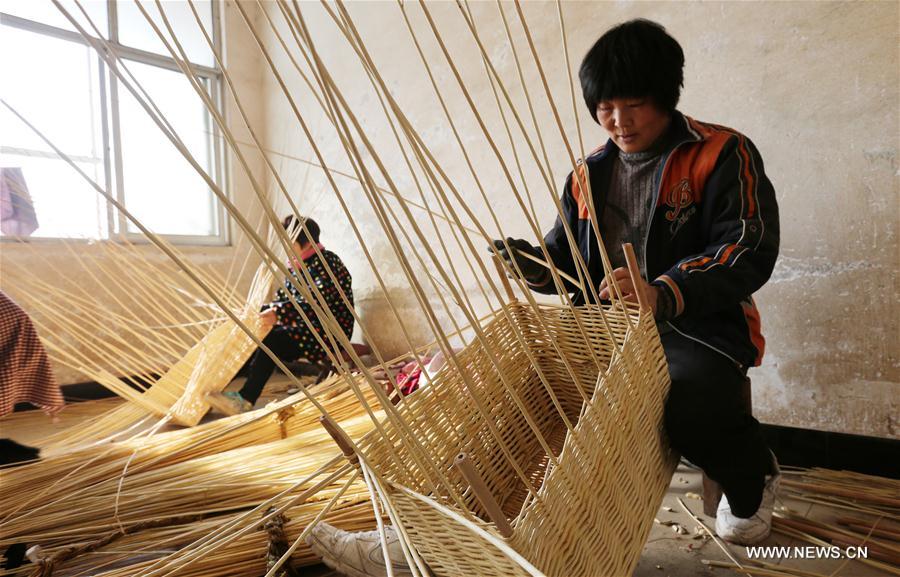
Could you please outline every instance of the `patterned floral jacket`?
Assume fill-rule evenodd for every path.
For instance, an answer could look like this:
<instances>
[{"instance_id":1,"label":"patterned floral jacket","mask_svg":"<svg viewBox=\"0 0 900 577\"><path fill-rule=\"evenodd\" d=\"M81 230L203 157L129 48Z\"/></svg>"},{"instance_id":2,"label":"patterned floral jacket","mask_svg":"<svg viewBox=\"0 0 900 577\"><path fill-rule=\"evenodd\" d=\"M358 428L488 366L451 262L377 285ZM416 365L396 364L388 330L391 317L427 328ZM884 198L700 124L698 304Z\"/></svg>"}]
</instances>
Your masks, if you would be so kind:
<instances>
[{"instance_id":1,"label":"patterned floral jacket","mask_svg":"<svg viewBox=\"0 0 900 577\"><path fill-rule=\"evenodd\" d=\"M276 292L276 300L270 304L276 315L276 326L286 330L295 341L302 352L301 357L313 363L322 363L328 358L326 353L305 321L305 316L314 330L328 344L325 332L313 306L303 297L296 285L308 286L304 275L296 269L300 266L304 267L348 339L353 334L354 318L350 308L346 305L341 295L342 290L351 308L353 306L352 277L339 257L334 253L326 249L320 244L321 259L312 248L306 250L301 256L301 260L292 259L291 268L292 274ZM295 307L288 297L289 292L299 306L300 311ZM337 283L332 280L329 269Z\"/></svg>"}]
</instances>

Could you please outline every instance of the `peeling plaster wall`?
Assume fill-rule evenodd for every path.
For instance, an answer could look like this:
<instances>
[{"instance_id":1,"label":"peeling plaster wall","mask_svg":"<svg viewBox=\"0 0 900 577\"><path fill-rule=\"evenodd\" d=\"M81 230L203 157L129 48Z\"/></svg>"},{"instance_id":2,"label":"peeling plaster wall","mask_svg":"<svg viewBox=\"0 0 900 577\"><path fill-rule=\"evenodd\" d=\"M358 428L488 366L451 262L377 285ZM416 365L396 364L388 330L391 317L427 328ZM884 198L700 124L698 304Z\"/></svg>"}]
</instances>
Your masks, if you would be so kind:
<instances>
[{"instance_id":1,"label":"peeling plaster wall","mask_svg":"<svg viewBox=\"0 0 900 577\"><path fill-rule=\"evenodd\" d=\"M899 5L895 2L836 3L822 2L687 3L567 2L564 6L573 68L596 38L611 25L638 16L660 21L682 43L687 61L681 111L703 120L736 127L754 140L766 162L766 170L777 189L782 218L782 255L771 282L757 294L769 347L763 367L753 370L755 413L767 423L898 438L898 360L897 236L898 197L898 45ZM481 223L491 222L445 122L440 120L438 105L394 2L350 3L348 8L393 94L461 191L471 199ZM343 256L354 275L358 309L381 346L390 352L404 351L386 300L321 172L284 158L283 172L302 209L321 221L325 244ZM304 12L323 59L391 170L401 174L402 163L378 104L356 60L320 9L304 4ZM454 3L432 3L430 9L493 135L504 134L483 69ZM528 2L523 7L570 139L576 138L554 3ZM304 159L315 158L275 81L264 73L268 148ZM347 203L372 250L390 294L397 294L403 310L412 310L407 283L393 259L358 187L350 186ZM494 3L471 4L487 51L524 114L527 109ZM288 75L289 88L330 165L348 171L347 159L297 75ZM443 66L437 78L468 148L477 152L476 162L484 162L491 154L449 71ZM534 239L498 170L481 175L486 192L499 191L492 201L507 235ZM560 187L571 166L546 104L538 106L538 118L554 171L552 180ZM442 60L419 9L410 9L411 21L421 35L429 62ZM579 101L578 111L587 150L606 140ZM535 195L542 229L551 226L555 212L546 194ZM541 80L531 65L524 71L531 95L540 100ZM530 62L512 6L506 7L521 54ZM417 338L427 341L428 326L412 319ZM464 284L475 298L475 279L463 273ZM539 182L535 169L525 166L528 182ZM400 190L412 190L409 177L398 178ZM504 137L496 138L508 161L512 162ZM268 46L278 45L271 32L262 32ZM280 69L291 64L276 50Z\"/></svg>"},{"instance_id":2,"label":"peeling plaster wall","mask_svg":"<svg viewBox=\"0 0 900 577\"><path fill-rule=\"evenodd\" d=\"M25 288L3 277L3 267L10 264L29 269L36 277L57 285L63 280L75 280L91 294L100 295L106 294L91 279L84 276L75 256L58 241L36 239L25 245L3 240L0 244L0 288L14 299L23 302L21 291ZM260 71L257 54L246 49L253 41L231 1L225 3L222 13L226 39L225 50L226 65L243 99L252 125L261 127L263 110L259 103ZM202 247L178 246L182 252L194 266L217 269L223 278L231 271L238 271L249 247L234 224L230 246ZM229 158L230 198L254 224L259 220L259 212L246 175L237 168L234 158ZM62 364L54 363L54 373L61 385L90 380L82 373ZM229 125L239 140L249 141L249 136L241 124L231 98L226 98L225 109ZM172 262L155 247L149 244L141 247L151 263L166 267ZM241 290L246 290L255 268L254 260L239 279L236 272L232 274ZM80 241L72 241L69 246L78 255L88 255L93 253L94 244ZM259 153L248 154L249 167L256 174L261 174L262 163ZM111 287L112 293L127 302L129 294L128 278L123 287ZM89 353L93 343L85 341L77 343L80 352ZM250 14L256 15L255 3L246 3ZM145 315L147 324L158 324L159 320ZM165 187L165 172L161 170L159 185ZM31 312L39 322L41 315ZM235 259L237 263L234 269L229 268Z\"/></svg>"}]
</instances>

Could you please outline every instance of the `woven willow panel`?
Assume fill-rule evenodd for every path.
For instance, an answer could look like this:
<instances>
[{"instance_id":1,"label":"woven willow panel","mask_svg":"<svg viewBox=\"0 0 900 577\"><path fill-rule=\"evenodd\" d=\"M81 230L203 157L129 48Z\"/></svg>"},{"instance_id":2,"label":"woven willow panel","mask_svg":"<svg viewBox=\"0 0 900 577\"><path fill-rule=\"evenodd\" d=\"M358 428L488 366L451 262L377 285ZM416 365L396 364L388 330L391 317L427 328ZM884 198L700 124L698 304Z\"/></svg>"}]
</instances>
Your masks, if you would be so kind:
<instances>
[{"instance_id":1,"label":"woven willow panel","mask_svg":"<svg viewBox=\"0 0 900 577\"><path fill-rule=\"evenodd\" d=\"M663 433L663 407L669 384L667 366L654 322L650 315L606 309L609 326L623 350L618 354L596 307L572 309L548 306L536 310L514 302L484 327L484 341L476 341L459 354L460 366L441 370L431 385L405 400L410 418L408 429L385 425L384 435L373 431L358 445L372 468L394 488L389 495L414 545L436 575L526 575L524 569L504 552L464 524L396 488L404 487L464 516L502 540L451 462L461 450L469 454L490 490L512 522L515 534L505 542L543 573L550 576L631 575L676 464ZM431 471L406 450L408 433L429 450L432 465L457 483L457 491L465 496L466 511L444 494ZM515 402L516 396L551 447L558 464L548 470L549 458ZM491 424L501 431L501 444L474 407L474 396L489 408ZM539 490L531 499L508 454ZM551 399L551 391L574 426L569 432ZM584 404L576 383L587 385L590 402ZM587 352L590 346L601 360L601 370ZM576 378L565 367L557 350L564 354ZM630 329L625 314L630 314L633 325Z\"/></svg>"}]
</instances>

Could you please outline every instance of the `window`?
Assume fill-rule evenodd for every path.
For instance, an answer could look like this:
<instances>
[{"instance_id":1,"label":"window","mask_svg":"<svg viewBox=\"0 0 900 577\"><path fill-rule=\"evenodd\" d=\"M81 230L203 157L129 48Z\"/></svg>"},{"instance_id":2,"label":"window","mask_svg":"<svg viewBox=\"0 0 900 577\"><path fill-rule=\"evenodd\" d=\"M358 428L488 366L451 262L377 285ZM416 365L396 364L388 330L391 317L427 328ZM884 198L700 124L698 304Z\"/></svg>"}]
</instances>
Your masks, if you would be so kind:
<instances>
[{"instance_id":1,"label":"window","mask_svg":"<svg viewBox=\"0 0 900 577\"><path fill-rule=\"evenodd\" d=\"M76 28L50 0L4 0L0 17L0 79L0 97L37 128L97 184L120 202L152 231L178 242L222 245L226 240L224 211L206 182L175 148ZM60 3L90 35L101 35L152 100L194 157L221 189L225 190L222 151L216 125L203 102L151 27L135 0L81 0L86 16L74 0L65 0ZM4 107L0 107L0 166L4 167L4 215L2 235L18 234L14 224L10 224L10 194L19 202L23 187L36 213L37 225L31 237L104 239L121 235L138 239L138 230L42 140ZM220 102L220 75L197 19L218 47L219 43L217 2L193 0L196 17L189 2L162 2L166 18L189 57L194 74L214 103ZM140 4L162 31L166 29L155 2L145 0Z\"/></svg>"}]
</instances>

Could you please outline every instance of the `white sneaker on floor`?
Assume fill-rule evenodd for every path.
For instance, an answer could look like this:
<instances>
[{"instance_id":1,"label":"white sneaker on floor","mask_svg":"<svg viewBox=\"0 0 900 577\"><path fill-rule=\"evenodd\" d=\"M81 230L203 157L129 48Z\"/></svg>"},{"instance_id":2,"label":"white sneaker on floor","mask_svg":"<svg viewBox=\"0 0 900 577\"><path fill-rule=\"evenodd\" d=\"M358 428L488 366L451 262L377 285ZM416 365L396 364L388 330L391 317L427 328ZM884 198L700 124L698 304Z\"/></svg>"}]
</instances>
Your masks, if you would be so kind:
<instances>
[{"instance_id":1,"label":"white sneaker on floor","mask_svg":"<svg viewBox=\"0 0 900 577\"><path fill-rule=\"evenodd\" d=\"M726 496L723 495L718 506L715 526L717 535L724 540L739 545L752 545L758 543L767 537L771 531L772 518L776 494L780 484L781 476L777 462L773 454L774 474L766 476L766 480L760 505L755 514L748 518L737 517L732 512Z\"/></svg>"},{"instance_id":2,"label":"white sneaker on floor","mask_svg":"<svg viewBox=\"0 0 900 577\"><path fill-rule=\"evenodd\" d=\"M218 392L210 393L206 395L206 400L212 408L225 415L231 416L252 410L253 406L250 402L246 400L237 392L232 391L222 393Z\"/></svg>"},{"instance_id":3,"label":"white sneaker on floor","mask_svg":"<svg viewBox=\"0 0 900 577\"><path fill-rule=\"evenodd\" d=\"M322 521L314 527L305 540L311 548L329 567L350 577L388 577L387 569L382 550L380 535L377 530L364 532L349 532L338 529ZM412 575L405 560L400 542L395 530L391 525L385 525L385 535L394 577L408 577Z\"/></svg>"}]
</instances>

